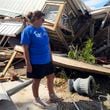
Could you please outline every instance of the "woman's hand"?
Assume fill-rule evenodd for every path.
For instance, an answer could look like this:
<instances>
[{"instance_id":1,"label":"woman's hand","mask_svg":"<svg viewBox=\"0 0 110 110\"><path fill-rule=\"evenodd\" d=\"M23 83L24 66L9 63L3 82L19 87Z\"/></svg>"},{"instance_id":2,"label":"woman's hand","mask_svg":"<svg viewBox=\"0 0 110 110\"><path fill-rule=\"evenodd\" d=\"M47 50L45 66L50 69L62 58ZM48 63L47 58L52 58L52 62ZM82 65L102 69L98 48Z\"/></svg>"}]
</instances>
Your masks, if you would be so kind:
<instances>
[{"instance_id":1,"label":"woman's hand","mask_svg":"<svg viewBox=\"0 0 110 110\"><path fill-rule=\"evenodd\" d=\"M26 69L28 73L31 73L32 71L32 65L31 64L27 64L27 68Z\"/></svg>"}]
</instances>

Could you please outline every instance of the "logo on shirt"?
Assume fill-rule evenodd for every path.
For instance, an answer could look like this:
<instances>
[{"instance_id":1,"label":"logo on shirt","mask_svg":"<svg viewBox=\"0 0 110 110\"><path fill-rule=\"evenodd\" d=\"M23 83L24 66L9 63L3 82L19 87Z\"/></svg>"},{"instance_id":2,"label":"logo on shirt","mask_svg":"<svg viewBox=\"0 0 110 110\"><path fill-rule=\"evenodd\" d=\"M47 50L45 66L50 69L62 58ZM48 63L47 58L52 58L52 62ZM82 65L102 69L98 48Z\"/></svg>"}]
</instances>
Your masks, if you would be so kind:
<instances>
[{"instance_id":1,"label":"logo on shirt","mask_svg":"<svg viewBox=\"0 0 110 110\"><path fill-rule=\"evenodd\" d=\"M34 34L35 36L41 38L41 33L37 33L35 30Z\"/></svg>"}]
</instances>

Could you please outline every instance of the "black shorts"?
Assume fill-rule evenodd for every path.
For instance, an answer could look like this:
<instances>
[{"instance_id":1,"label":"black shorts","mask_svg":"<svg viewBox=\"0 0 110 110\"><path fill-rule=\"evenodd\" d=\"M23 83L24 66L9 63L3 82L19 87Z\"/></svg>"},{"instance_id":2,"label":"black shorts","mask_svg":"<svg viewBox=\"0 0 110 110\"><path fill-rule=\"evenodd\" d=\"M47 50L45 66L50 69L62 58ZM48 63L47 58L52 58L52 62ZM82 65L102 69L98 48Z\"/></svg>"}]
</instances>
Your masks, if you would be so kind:
<instances>
[{"instance_id":1,"label":"black shorts","mask_svg":"<svg viewBox=\"0 0 110 110\"><path fill-rule=\"evenodd\" d=\"M54 68L52 62L45 64L32 64L32 72L31 73L27 73L27 76L28 78L41 79L46 76L52 74L53 74L54 70Z\"/></svg>"}]
</instances>

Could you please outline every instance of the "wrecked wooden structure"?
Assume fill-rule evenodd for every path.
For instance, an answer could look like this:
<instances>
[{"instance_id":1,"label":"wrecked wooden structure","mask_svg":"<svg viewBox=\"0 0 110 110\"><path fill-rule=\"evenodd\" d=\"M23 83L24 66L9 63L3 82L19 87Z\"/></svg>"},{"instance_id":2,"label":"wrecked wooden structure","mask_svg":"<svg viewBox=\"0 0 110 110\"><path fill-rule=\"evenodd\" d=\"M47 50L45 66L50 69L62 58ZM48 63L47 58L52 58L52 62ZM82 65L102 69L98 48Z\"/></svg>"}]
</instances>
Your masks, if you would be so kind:
<instances>
[{"instance_id":1,"label":"wrecked wooden structure","mask_svg":"<svg viewBox=\"0 0 110 110\"><path fill-rule=\"evenodd\" d=\"M45 21L44 25L48 31L50 36L50 40L52 51L56 53L67 53L70 49L71 45L82 47L84 43L88 38L92 38L94 42L93 53L99 61L101 61L108 65L109 61L109 54L110 32L110 21L109 16L110 18L109 9L110 11L110 6L107 6L96 10L92 10L86 6L83 2L79 0L75 0L59 1L53 1L43 0L42 3L37 1L38 0L32 1L34 0L28 1L17 1L16 3L12 0L9 7L8 8L8 3L5 1L0 1L5 3L4 5L0 6L0 53L0 62L1 67L5 67L4 66L10 58L12 53L15 46L16 45L20 45L20 34L25 26L24 22L24 18L27 13L31 11L40 10L42 10L45 14ZM17 56L16 54L16 58L22 58L22 55L18 54ZM30 2L29 4L28 6L28 2ZM27 4L24 3L26 2Z\"/></svg>"},{"instance_id":2,"label":"wrecked wooden structure","mask_svg":"<svg viewBox=\"0 0 110 110\"><path fill-rule=\"evenodd\" d=\"M104 74L109 76L110 74L110 69L95 65L90 64L75 60L72 60L68 58L60 56L62 55L60 54L58 54L52 53L53 62L55 65L64 67L72 69L81 70L87 72L95 73L100 74ZM23 53L24 52L22 46L16 45L14 49L14 51L9 61L1 75L1 76L5 76L7 71L14 59L17 53L20 53L18 52Z\"/></svg>"},{"instance_id":3,"label":"wrecked wooden structure","mask_svg":"<svg viewBox=\"0 0 110 110\"><path fill-rule=\"evenodd\" d=\"M62 53L67 53L70 49L71 45L82 47L84 43L88 38L92 38L94 42L93 53L99 60L101 63L101 61L106 64L109 64L110 58L110 6L107 6L96 10L92 10L85 5L81 0L66 0L66 2L62 0L63 1L50 0L52 1L44 0L16 0L16 4L14 0L0 0L0 3L4 3L0 7L0 73L0 81L5 80L10 80L10 77L7 77L7 72L8 68L12 65L13 60L17 58L23 59L23 55L22 54L23 52L22 47L15 45L20 45L20 34L25 26L24 22L24 18L27 13L31 11L40 10L42 10L45 14L45 23L43 24L49 32L50 38L51 47L53 52L53 61L55 65L75 70L88 72L106 75L110 76L110 69L98 65L93 65L78 61L62 56ZM7 91L3 91L3 92L6 97L10 102L10 97L8 96ZM0 91L4 89L0 88ZM13 105L12 101L11 104ZM57 55L55 54L58 53Z\"/></svg>"},{"instance_id":4,"label":"wrecked wooden structure","mask_svg":"<svg viewBox=\"0 0 110 110\"><path fill-rule=\"evenodd\" d=\"M6 47L10 49L9 50L13 49L15 45L19 45L20 35L21 32L25 26L23 17L30 11L41 10L45 13L45 21L44 25L48 31L50 36L51 41L51 45L52 51L54 51L60 53L66 53L70 50L70 46L73 45L77 46L82 47L84 43L89 37L93 38L94 44L93 51L95 56L99 58L99 60L102 56L103 60L105 58L109 63L109 54L110 32L110 16L109 11L110 7L108 6L96 10L92 10L87 7L82 1L78 0L67 0L66 2L62 1L51 1L43 0L41 4L41 2L31 0L31 2L29 1L17 1L16 3L12 0L9 7L8 8L8 3L5 1L0 1L5 3L4 5L0 6L0 46L0 60L3 61L3 59L9 59L10 54L7 58L3 58L5 55L7 50L2 49ZM1 63L1 66L5 64ZM28 4L27 6L28 2L30 2L29 5Z\"/></svg>"},{"instance_id":5,"label":"wrecked wooden structure","mask_svg":"<svg viewBox=\"0 0 110 110\"><path fill-rule=\"evenodd\" d=\"M13 102L10 97L14 94L16 93L27 86L32 83L32 80L22 80L22 82L17 81L13 82L0 83L0 110L18 110L18 108ZM12 86L9 86L10 85Z\"/></svg>"}]
</instances>

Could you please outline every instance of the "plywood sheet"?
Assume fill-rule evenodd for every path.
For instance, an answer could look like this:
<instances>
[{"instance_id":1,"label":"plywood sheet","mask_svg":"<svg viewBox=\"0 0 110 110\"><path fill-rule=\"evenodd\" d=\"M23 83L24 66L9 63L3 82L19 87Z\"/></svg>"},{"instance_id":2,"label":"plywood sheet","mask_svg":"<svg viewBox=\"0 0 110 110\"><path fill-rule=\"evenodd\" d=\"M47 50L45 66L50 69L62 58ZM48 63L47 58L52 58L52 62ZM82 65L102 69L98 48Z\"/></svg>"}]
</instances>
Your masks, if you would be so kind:
<instances>
[{"instance_id":1,"label":"plywood sheet","mask_svg":"<svg viewBox=\"0 0 110 110\"><path fill-rule=\"evenodd\" d=\"M64 57L57 55L54 54L52 55L53 59L53 63L59 66L60 66L73 69L77 70L86 71L87 72L101 74L106 75L110 75L110 69L97 65L94 65L90 64L75 60Z\"/></svg>"}]
</instances>

